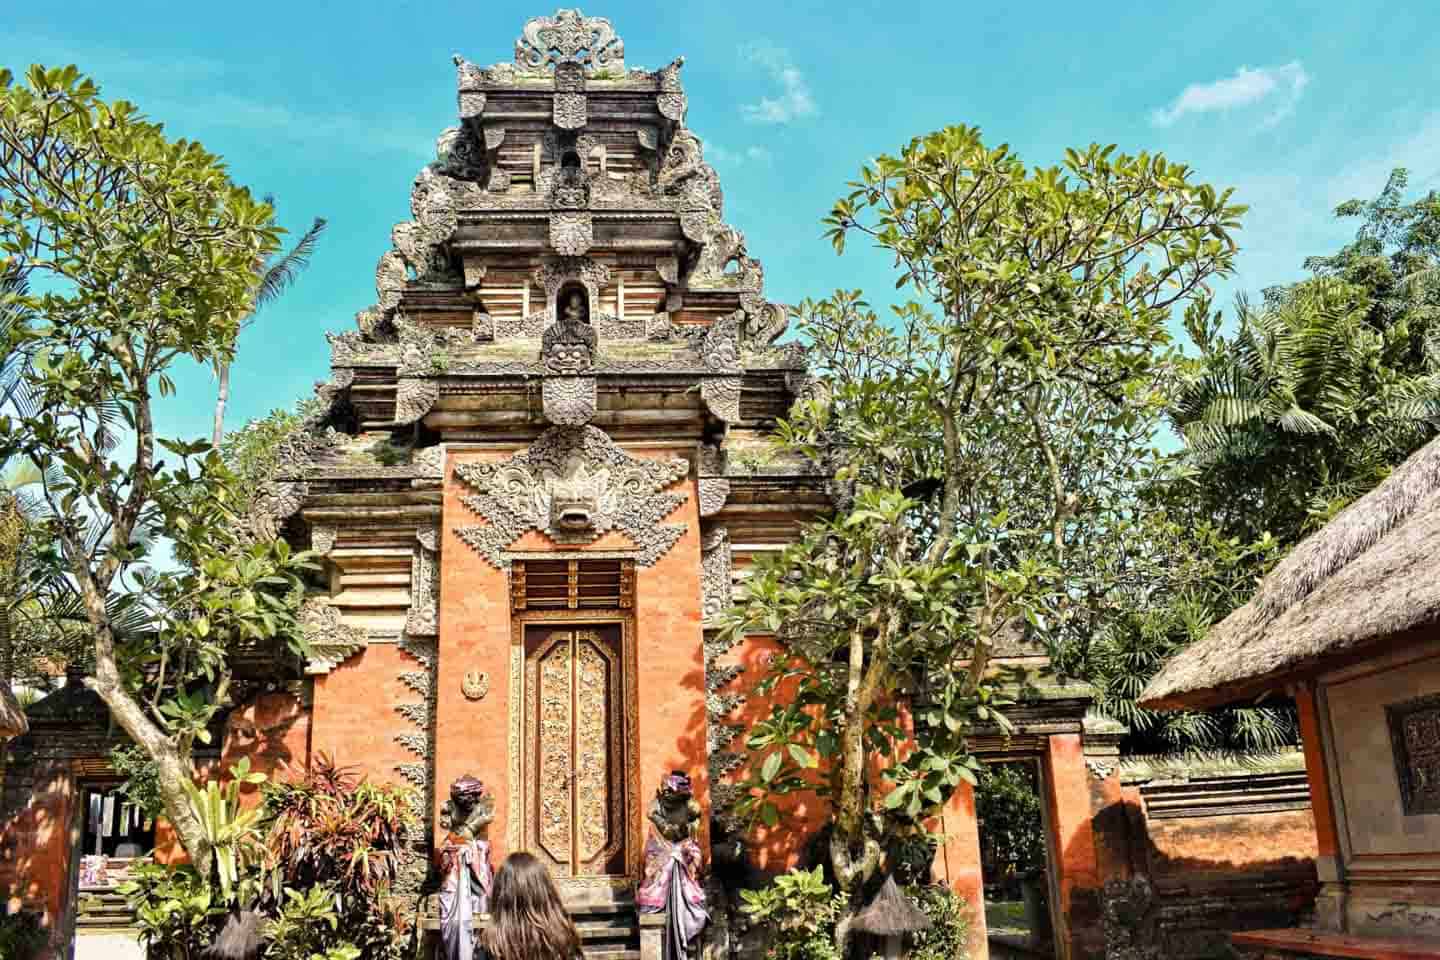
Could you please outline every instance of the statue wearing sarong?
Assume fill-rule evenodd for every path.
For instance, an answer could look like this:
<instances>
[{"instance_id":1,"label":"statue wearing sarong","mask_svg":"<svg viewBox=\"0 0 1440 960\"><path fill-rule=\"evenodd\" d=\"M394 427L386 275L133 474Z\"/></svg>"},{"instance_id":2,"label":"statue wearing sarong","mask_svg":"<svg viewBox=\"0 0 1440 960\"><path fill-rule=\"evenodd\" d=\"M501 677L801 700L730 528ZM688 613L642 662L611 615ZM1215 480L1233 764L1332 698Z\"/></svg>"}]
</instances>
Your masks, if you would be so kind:
<instances>
[{"instance_id":1,"label":"statue wearing sarong","mask_svg":"<svg viewBox=\"0 0 1440 960\"><path fill-rule=\"evenodd\" d=\"M695 836L701 812L693 797L689 777L677 771L666 777L648 813L651 827L644 852L644 874L635 899L641 913L667 913L663 941L663 960L687 960L691 955L691 949L709 920L700 874L702 854Z\"/></svg>"},{"instance_id":2,"label":"statue wearing sarong","mask_svg":"<svg viewBox=\"0 0 1440 960\"><path fill-rule=\"evenodd\" d=\"M448 811L451 827L437 855L442 887L439 893L441 949L441 960L473 960L475 951L474 936L474 917L488 913L493 876L490 862L489 843L482 835L494 816L494 801L479 780L466 775L452 785Z\"/></svg>"}]
</instances>

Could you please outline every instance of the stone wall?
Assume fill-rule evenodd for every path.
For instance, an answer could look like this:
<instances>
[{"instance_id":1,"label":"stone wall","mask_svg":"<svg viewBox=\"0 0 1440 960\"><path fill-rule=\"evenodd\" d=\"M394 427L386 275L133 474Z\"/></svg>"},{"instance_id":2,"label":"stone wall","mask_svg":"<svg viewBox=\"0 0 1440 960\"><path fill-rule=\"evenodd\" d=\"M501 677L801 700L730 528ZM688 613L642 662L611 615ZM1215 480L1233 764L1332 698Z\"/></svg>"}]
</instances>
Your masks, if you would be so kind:
<instances>
[{"instance_id":1,"label":"stone wall","mask_svg":"<svg viewBox=\"0 0 1440 960\"><path fill-rule=\"evenodd\" d=\"M1117 957L1205 958L1227 956L1227 934L1239 930L1294 926L1310 911L1318 886L1315 867L1316 835L1301 754L1293 753L1261 766L1227 763L1154 766L1128 763L1120 772L1117 788L1099 794L1094 827L1105 873L1106 956Z\"/></svg>"}]
</instances>

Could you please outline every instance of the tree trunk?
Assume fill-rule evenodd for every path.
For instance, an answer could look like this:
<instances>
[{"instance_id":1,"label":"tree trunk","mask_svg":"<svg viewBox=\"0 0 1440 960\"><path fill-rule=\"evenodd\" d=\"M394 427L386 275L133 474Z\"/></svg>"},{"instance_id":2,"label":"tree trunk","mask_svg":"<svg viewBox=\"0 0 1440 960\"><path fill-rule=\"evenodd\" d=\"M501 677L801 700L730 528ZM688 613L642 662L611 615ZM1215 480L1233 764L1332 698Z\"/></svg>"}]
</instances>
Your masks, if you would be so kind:
<instances>
[{"instance_id":1,"label":"tree trunk","mask_svg":"<svg viewBox=\"0 0 1440 960\"><path fill-rule=\"evenodd\" d=\"M212 444L218 450L222 440L224 431L223 426L225 410L228 401L230 373L230 362L224 362L218 366L218 386L213 425L213 437Z\"/></svg>"}]
</instances>

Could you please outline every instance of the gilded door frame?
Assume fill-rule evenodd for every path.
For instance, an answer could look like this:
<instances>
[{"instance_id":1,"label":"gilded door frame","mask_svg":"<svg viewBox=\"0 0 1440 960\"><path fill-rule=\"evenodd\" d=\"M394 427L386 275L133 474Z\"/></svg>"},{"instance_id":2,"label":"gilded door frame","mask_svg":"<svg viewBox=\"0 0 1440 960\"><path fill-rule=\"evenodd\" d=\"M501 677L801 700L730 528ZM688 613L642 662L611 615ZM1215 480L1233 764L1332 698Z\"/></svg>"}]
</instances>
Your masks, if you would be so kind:
<instances>
[{"instance_id":1,"label":"gilded door frame","mask_svg":"<svg viewBox=\"0 0 1440 960\"><path fill-rule=\"evenodd\" d=\"M509 691L509 781L508 846L511 851L522 850L525 819L528 814L524 794L525 760L525 629L532 626L619 626L623 672L624 758L622 765L625 777L625 875L557 878L557 883L564 889L599 887L606 889L627 888L639 879L641 866L642 813L640 797L638 751L638 666L633 615L623 610L563 610L512 611L512 623Z\"/></svg>"}]
</instances>

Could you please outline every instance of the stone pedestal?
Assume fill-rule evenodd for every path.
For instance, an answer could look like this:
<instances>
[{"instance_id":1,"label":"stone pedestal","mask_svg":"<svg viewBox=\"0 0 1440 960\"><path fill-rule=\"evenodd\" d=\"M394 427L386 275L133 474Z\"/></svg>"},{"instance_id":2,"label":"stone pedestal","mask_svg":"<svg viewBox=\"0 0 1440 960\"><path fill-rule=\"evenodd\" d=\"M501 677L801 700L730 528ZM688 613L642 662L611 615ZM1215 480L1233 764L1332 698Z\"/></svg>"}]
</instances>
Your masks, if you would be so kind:
<instances>
[{"instance_id":1,"label":"stone pedestal","mask_svg":"<svg viewBox=\"0 0 1440 960\"><path fill-rule=\"evenodd\" d=\"M640 960L661 960L663 953L663 940L666 917L665 913L643 913L639 915L640 931Z\"/></svg>"}]
</instances>

